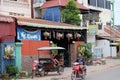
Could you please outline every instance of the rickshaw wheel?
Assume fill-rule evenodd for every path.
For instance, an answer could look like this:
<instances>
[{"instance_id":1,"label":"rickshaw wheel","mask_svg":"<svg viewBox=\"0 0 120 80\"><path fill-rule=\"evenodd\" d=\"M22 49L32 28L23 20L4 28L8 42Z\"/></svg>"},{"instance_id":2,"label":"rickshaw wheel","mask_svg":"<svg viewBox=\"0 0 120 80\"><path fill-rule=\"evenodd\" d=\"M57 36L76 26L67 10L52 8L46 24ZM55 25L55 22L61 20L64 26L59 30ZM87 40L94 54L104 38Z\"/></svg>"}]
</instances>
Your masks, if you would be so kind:
<instances>
[{"instance_id":1,"label":"rickshaw wheel","mask_svg":"<svg viewBox=\"0 0 120 80\"><path fill-rule=\"evenodd\" d=\"M43 69L40 73L40 76L45 76L45 71Z\"/></svg>"},{"instance_id":2,"label":"rickshaw wheel","mask_svg":"<svg viewBox=\"0 0 120 80\"><path fill-rule=\"evenodd\" d=\"M64 71L64 67L63 66L59 66L58 69L58 74L61 75Z\"/></svg>"}]
</instances>

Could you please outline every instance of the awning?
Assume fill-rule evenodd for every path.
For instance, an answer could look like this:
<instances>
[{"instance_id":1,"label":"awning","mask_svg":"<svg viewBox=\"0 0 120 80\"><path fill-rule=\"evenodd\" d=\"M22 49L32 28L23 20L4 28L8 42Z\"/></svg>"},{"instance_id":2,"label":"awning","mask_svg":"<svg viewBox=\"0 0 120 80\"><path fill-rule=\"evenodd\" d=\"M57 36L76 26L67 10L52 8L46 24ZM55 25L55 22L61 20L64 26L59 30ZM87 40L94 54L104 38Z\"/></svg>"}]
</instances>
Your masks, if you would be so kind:
<instances>
[{"instance_id":1,"label":"awning","mask_svg":"<svg viewBox=\"0 0 120 80\"><path fill-rule=\"evenodd\" d=\"M113 41L120 41L120 38L109 37L99 36L97 36L105 39L107 39Z\"/></svg>"},{"instance_id":2,"label":"awning","mask_svg":"<svg viewBox=\"0 0 120 80\"><path fill-rule=\"evenodd\" d=\"M32 27L30 26L35 27L43 28L52 29L61 29L74 30L78 30L87 29L87 27L82 27L74 25L62 23L54 22L40 19L24 18L17 18L17 21L18 25L24 26L25 25L29 27Z\"/></svg>"},{"instance_id":3,"label":"awning","mask_svg":"<svg viewBox=\"0 0 120 80\"><path fill-rule=\"evenodd\" d=\"M110 43L111 46L120 46L120 43L114 42L115 43Z\"/></svg>"},{"instance_id":4,"label":"awning","mask_svg":"<svg viewBox=\"0 0 120 80\"><path fill-rule=\"evenodd\" d=\"M3 22L10 22L8 23L13 22L14 22L14 19L11 17L0 15L0 21Z\"/></svg>"},{"instance_id":5,"label":"awning","mask_svg":"<svg viewBox=\"0 0 120 80\"><path fill-rule=\"evenodd\" d=\"M110 37L110 34L106 32L102 33L97 34L98 37Z\"/></svg>"}]
</instances>

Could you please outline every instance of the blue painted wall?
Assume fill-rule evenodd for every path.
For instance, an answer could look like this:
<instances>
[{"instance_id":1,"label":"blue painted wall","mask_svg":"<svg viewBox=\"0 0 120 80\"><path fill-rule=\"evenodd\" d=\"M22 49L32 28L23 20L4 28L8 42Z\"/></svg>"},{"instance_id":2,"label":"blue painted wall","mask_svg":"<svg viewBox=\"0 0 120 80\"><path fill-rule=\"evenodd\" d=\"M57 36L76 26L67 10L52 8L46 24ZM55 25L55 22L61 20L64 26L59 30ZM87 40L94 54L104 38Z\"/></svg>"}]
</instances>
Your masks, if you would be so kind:
<instances>
[{"instance_id":1,"label":"blue painted wall","mask_svg":"<svg viewBox=\"0 0 120 80\"><path fill-rule=\"evenodd\" d=\"M2 48L1 47L2 47L0 43L0 75L1 77L2 71L2 56L1 58L2 54Z\"/></svg>"},{"instance_id":2,"label":"blue painted wall","mask_svg":"<svg viewBox=\"0 0 120 80\"><path fill-rule=\"evenodd\" d=\"M6 70L5 69L8 64L14 64L15 65L15 55L16 57L15 52L15 43L12 41L6 41L0 44L0 73L2 73ZM4 57L6 44L7 46L8 44L12 45L14 48L13 52L14 58L14 59L5 59Z\"/></svg>"},{"instance_id":3,"label":"blue painted wall","mask_svg":"<svg viewBox=\"0 0 120 80\"><path fill-rule=\"evenodd\" d=\"M61 13L60 12L60 8L58 7L51 7L53 8L49 8L45 9L43 16L43 19L46 20L57 22L60 22Z\"/></svg>"}]
</instances>

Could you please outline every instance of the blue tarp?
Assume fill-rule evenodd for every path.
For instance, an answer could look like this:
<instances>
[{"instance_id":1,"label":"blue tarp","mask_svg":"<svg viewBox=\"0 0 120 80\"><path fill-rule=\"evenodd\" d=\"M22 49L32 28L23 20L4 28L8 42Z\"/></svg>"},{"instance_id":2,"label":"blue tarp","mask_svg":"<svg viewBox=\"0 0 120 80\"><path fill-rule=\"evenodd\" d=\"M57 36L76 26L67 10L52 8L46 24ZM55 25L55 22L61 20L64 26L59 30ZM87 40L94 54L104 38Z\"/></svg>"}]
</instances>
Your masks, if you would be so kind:
<instances>
[{"instance_id":1,"label":"blue tarp","mask_svg":"<svg viewBox=\"0 0 120 80\"><path fill-rule=\"evenodd\" d=\"M0 74L4 72L6 67L8 64L12 64L15 65L15 48L14 50L15 46L15 43L12 41L5 41L5 42L0 44ZM7 53L11 53L11 49L12 49L12 54L14 55L14 59L7 59L4 57L7 50ZM11 48L12 46L14 48ZM7 45L8 45L8 46L7 47Z\"/></svg>"},{"instance_id":2,"label":"blue tarp","mask_svg":"<svg viewBox=\"0 0 120 80\"><path fill-rule=\"evenodd\" d=\"M17 39L20 40L41 40L41 31L40 30L34 31L28 31L22 28L18 27L17 28Z\"/></svg>"}]
</instances>

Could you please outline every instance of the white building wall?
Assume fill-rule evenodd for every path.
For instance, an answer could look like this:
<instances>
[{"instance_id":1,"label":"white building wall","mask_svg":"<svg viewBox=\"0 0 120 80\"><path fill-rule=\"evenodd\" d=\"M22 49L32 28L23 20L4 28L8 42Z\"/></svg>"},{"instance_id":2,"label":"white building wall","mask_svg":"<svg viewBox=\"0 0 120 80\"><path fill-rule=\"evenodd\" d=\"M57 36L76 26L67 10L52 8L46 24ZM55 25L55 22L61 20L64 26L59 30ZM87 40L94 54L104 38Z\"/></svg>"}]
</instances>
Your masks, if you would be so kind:
<instances>
[{"instance_id":1,"label":"white building wall","mask_svg":"<svg viewBox=\"0 0 120 80\"><path fill-rule=\"evenodd\" d=\"M31 17L31 7L30 2L31 4L30 0L26 1L28 2L15 1L5 0L1 0L0 10L0 14L14 16L18 16Z\"/></svg>"},{"instance_id":2,"label":"white building wall","mask_svg":"<svg viewBox=\"0 0 120 80\"><path fill-rule=\"evenodd\" d=\"M111 56L110 53L110 42L107 40L97 40L97 47L101 47L102 49L102 51L103 57L107 57Z\"/></svg>"},{"instance_id":3,"label":"white building wall","mask_svg":"<svg viewBox=\"0 0 120 80\"><path fill-rule=\"evenodd\" d=\"M100 16L100 19L103 24L103 25L107 25L105 24L111 21L111 11L107 9L101 9L102 11L99 16Z\"/></svg>"},{"instance_id":4,"label":"white building wall","mask_svg":"<svg viewBox=\"0 0 120 80\"><path fill-rule=\"evenodd\" d=\"M95 39L96 41L95 36L93 36L87 35L87 41L88 43L92 42L90 43L95 43Z\"/></svg>"},{"instance_id":5,"label":"white building wall","mask_svg":"<svg viewBox=\"0 0 120 80\"><path fill-rule=\"evenodd\" d=\"M96 45L95 41L96 43L96 39L95 36L93 36L87 35L87 43L91 43L92 45L92 53L93 51L93 50Z\"/></svg>"},{"instance_id":6,"label":"white building wall","mask_svg":"<svg viewBox=\"0 0 120 80\"><path fill-rule=\"evenodd\" d=\"M112 46L114 47L111 47L112 51L112 57L116 57L117 55L117 51L116 46Z\"/></svg>"},{"instance_id":7,"label":"white building wall","mask_svg":"<svg viewBox=\"0 0 120 80\"><path fill-rule=\"evenodd\" d=\"M91 9L97 10L101 11L100 16L99 14L100 17L100 21L104 24L102 25L106 25L106 23L111 21L111 10L98 7L93 6L89 6L88 4L88 0L78 0L78 2L83 4L85 6Z\"/></svg>"}]
</instances>

